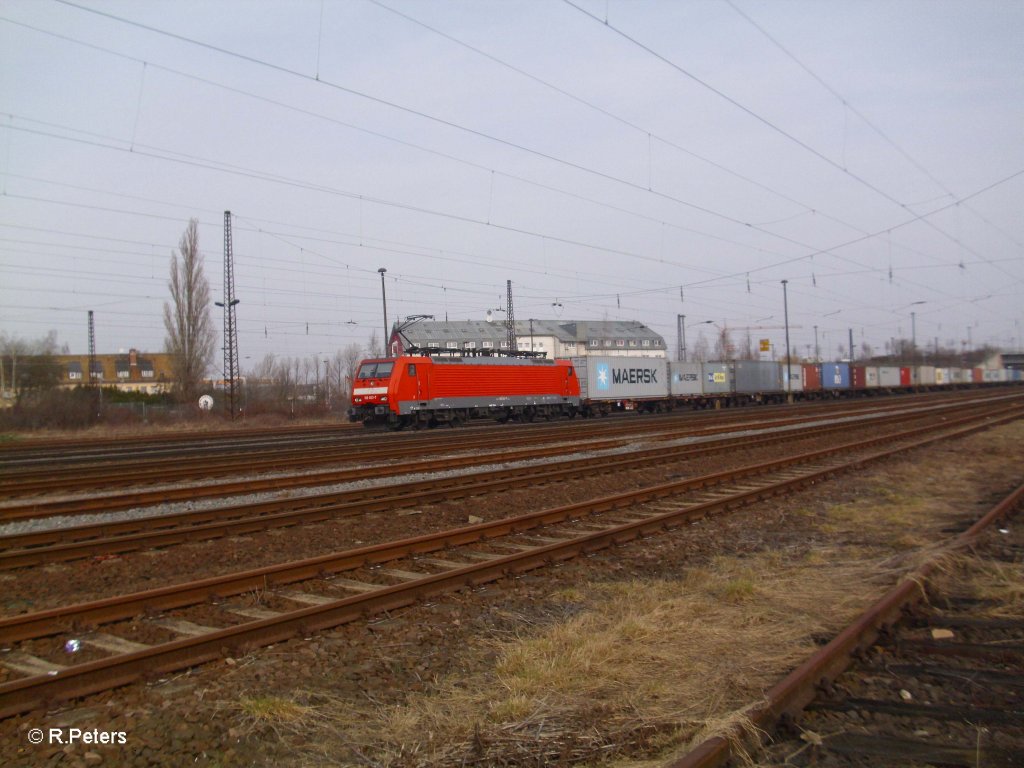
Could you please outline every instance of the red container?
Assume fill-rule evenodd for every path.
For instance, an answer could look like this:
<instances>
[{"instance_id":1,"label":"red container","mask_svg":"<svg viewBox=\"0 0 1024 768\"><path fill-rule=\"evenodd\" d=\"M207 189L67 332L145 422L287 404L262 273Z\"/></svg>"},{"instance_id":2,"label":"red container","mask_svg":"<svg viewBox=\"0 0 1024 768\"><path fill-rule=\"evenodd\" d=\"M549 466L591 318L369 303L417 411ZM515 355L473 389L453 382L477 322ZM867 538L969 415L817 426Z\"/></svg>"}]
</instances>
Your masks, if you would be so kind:
<instances>
[{"instance_id":1,"label":"red container","mask_svg":"<svg viewBox=\"0 0 1024 768\"><path fill-rule=\"evenodd\" d=\"M912 386L912 367L904 366L900 368L900 387L907 387Z\"/></svg>"},{"instance_id":2,"label":"red container","mask_svg":"<svg viewBox=\"0 0 1024 768\"><path fill-rule=\"evenodd\" d=\"M821 390L821 376L820 367L815 364L802 364L803 388L804 392Z\"/></svg>"},{"instance_id":3,"label":"red container","mask_svg":"<svg viewBox=\"0 0 1024 768\"><path fill-rule=\"evenodd\" d=\"M976 367L971 369L971 381L974 383L984 383L984 374L985 370L982 368Z\"/></svg>"},{"instance_id":4,"label":"red container","mask_svg":"<svg viewBox=\"0 0 1024 768\"><path fill-rule=\"evenodd\" d=\"M866 389L867 385L866 368L863 366L851 366L851 389Z\"/></svg>"}]
</instances>

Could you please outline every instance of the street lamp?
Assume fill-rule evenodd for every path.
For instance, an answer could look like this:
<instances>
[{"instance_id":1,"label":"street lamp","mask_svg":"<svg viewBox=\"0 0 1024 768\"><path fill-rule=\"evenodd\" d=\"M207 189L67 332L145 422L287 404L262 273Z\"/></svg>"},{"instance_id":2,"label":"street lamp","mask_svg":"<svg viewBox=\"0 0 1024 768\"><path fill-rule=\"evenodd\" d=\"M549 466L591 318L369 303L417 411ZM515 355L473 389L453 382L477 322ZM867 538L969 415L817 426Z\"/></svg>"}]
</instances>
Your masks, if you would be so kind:
<instances>
[{"instance_id":1,"label":"street lamp","mask_svg":"<svg viewBox=\"0 0 1024 768\"><path fill-rule=\"evenodd\" d=\"M785 371L786 373L786 381L787 401L792 402L790 368L789 368L791 360L790 353L790 343L788 317L788 303L787 288L788 280L784 279L781 282L783 287L784 295L784 314L786 353Z\"/></svg>"},{"instance_id":2,"label":"street lamp","mask_svg":"<svg viewBox=\"0 0 1024 768\"><path fill-rule=\"evenodd\" d=\"M382 267L377 270L381 276L382 297L383 307L384 329L384 346L385 356L387 355L390 346L389 339L387 315L386 302L386 297L385 280L384 276L387 269Z\"/></svg>"}]
</instances>

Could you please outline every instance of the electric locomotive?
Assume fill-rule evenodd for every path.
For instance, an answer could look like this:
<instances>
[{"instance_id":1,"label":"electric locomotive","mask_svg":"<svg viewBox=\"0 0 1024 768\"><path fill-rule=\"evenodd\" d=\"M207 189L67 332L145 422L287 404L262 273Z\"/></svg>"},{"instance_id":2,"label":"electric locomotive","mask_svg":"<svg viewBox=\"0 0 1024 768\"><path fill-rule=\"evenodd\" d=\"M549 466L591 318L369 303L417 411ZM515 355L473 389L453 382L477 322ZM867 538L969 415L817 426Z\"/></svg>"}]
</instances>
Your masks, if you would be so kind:
<instances>
[{"instance_id":1,"label":"electric locomotive","mask_svg":"<svg viewBox=\"0 0 1024 768\"><path fill-rule=\"evenodd\" d=\"M431 427L446 423L454 426L473 418L492 418L502 422L510 420L531 421L537 418L574 417L580 409L580 385L572 361L533 357L445 357L407 356L364 360L360 363L352 388L352 405L349 411L349 421L362 421L366 426L383 425L393 429Z\"/></svg>"}]
</instances>

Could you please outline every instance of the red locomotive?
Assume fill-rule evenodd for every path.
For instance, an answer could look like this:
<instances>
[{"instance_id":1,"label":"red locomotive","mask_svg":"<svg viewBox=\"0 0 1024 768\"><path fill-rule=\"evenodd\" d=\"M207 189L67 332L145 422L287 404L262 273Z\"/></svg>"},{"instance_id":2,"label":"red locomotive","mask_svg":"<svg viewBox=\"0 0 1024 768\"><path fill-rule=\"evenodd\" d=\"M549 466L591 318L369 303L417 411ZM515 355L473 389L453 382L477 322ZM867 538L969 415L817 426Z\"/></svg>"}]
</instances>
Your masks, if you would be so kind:
<instances>
[{"instance_id":1,"label":"red locomotive","mask_svg":"<svg viewBox=\"0 0 1024 768\"><path fill-rule=\"evenodd\" d=\"M473 418L494 418L502 422L512 419L524 421L561 416L575 416L580 407L580 386L572 361L540 358L494 357L408 357L369 359L361 362L352 388L352 406L348 413L351 421L361 421L367 425L382 424L394 429L425 426L432 427L442 423L455 425Z\"/></svg>"}]
</instances>

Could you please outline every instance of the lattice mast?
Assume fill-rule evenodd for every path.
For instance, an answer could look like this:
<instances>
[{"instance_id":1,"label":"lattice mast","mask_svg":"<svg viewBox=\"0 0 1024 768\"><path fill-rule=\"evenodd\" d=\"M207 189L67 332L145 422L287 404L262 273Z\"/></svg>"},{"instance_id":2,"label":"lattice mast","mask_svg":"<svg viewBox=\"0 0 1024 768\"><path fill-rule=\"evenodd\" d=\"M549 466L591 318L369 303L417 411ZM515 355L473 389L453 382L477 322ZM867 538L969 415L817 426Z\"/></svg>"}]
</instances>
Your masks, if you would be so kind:
<instances>
[{"instance_id":1,"label":"lattice mast","mask_svg":"<svg viewBox=\"0 0 1024 768\"><path fill-rule=\"evenodd\" d=\"M87 382L86 386L94 386L93 372L96 367L96 350L94 320L94 311L88 310L88 350L89 354L88 361L88 371L86 375Z\"/></svg>"},{"instance_id":2,"label":"lattice mast","mask_svg":"<svg viewBox=\"0 0 1024 768\"><path fill-rule=\"evenodd\" d=\"M517 344L513 306L512 288L512 284L511 280L507 280L507 315L506 319L507 331L507 339L509 354L514 354L517 350Z\"/></svg>"},{"instance_id":3,"label":"lattice mast","mask_svg":"<svg viewBox=\"0 0 1024 768\"><path fill-rule=\"evenodd\" d=\"M225 404L228 415L233 420L237 411L235 406L236 396L236 385L239 379L238 360L239 362L235 306L240 302L235 297L231 219L231 211L224 211L224 277L223 281L224 303L216 302L224 308L224 366L225 388L227 396Z\"/></svg>"}]
</instances>

